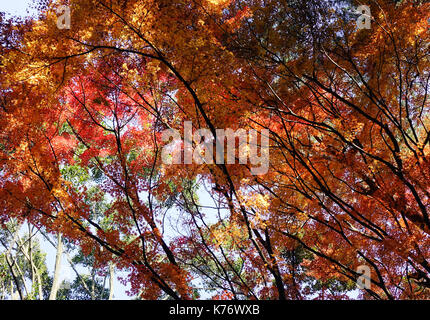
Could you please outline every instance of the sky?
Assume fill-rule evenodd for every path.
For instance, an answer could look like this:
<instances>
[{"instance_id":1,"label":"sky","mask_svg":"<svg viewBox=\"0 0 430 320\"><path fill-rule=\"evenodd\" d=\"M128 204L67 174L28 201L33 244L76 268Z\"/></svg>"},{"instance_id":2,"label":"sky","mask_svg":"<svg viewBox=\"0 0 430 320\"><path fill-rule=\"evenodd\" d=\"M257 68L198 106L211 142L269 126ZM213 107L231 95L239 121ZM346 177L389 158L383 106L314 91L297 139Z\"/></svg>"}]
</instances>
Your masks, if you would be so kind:
<instances>
[{"instance_id":1,"label":"sky","mask_svg":"<svg viewBox=\"0 0 430 320\"><path fill-rule=\"evenodd\" d=\"M36 12L31 7L34 1L30 0L0 0L0 11L5 12L9 16L17 16L24 17L32 14Z\"/></svg>"}]
</instances>

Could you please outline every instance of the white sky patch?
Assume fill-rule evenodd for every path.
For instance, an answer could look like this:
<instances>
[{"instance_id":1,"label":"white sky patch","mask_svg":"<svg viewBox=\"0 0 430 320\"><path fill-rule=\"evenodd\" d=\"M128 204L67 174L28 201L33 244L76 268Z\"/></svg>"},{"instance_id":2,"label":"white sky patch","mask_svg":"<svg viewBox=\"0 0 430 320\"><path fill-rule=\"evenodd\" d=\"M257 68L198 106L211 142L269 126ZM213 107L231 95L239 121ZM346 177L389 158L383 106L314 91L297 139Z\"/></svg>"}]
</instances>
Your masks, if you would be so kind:
<instances>
[{"instance_id":1,"label":"white sky patch","mask_svg":"<svg viewBox=\"0 0 430 320\"><path fill-rule=\"evenodd\" d=\"M7 17L9 18L13 16L21 17L25 17L33 15L37 13L37 12L33 6L33 1L31 0L0 0L0 10L1 12L5 12Z\"/></svg>"}]
</instances>

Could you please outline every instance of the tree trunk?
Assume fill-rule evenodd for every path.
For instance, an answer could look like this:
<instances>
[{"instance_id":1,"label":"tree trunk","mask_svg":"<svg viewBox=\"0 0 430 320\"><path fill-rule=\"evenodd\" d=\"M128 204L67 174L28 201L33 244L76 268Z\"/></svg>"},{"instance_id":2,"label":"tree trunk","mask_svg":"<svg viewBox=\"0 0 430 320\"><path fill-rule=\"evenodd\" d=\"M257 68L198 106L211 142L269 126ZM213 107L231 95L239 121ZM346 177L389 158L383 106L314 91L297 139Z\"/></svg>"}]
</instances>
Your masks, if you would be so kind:
<instances>
[{"instance_id":1,"label":"tree trunk","mask_svg":"<svg viewBox=\"0 0 430 320\"><path fill-rule=\"evenodd\" d=\"M57 242L57 246L56 257L54 275L52 287L50 293L49 300L56 300L59 287L60 274L61 266L61 260L63 252L63 246L62 237L61 233L58 233Z\"/></svg>"},{"instance_id":2,"label":"tree trunk","mask_svg":"<svg viewBox=\"0 0 430 320\"><path fill-rule=\"evenodd\" d=\"M112 300L113 298L113 292L114 274L114 265L111 261L109 264L109 296L108 300Z\"/></svg>"},{"instance_id":3,"label":"tree trunk","mask_svg":"<svg viewBox=\"0 0 430 320\"><path fill-rule=\"evenodd\" d=\"M95 300L95 272L94 267L91 272L91 280L92 278L91 287L91 300Z\"/></svg>"}]
</instances>

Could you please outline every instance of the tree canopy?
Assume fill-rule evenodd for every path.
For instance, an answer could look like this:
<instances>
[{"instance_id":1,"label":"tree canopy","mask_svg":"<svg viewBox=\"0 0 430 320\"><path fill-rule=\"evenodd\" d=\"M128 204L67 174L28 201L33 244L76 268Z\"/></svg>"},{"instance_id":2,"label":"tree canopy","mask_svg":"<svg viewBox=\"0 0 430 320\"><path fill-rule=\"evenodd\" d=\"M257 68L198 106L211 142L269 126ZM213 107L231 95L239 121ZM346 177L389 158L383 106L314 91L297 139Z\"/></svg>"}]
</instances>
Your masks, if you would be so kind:
<instances>
[{"instance_id":1,"label":"tree canopy","mask_svg":"<svg viewBox=\"0 0 430 320\"><path fill-rule=\"evenodd\" d=\"M147 299L199 299L203 293L214 299L348 299L361 275L356 269L364 264L370 268L371 285L358 293L362 299L430 299L430 201L429 30L430 4L423 1L370 0L371 29L357 28L359 1L233 0L42 0L38 2L38 16L25 19L7 19L0 14L0 223L5 227L10 219L24 220L51 233L61 233L68 242L82 249L100 270L107 270L110 263L129 272L130 294ZM169 164L162 160L163 132L171 128L184 133L184 121L191 121L194 130L206 128L216 137L216 129L269 131L269 165L265 174L253 175L250 162ZM58 28L60 5L70 8L70 28Z\"/></svg>"}]
</instances>

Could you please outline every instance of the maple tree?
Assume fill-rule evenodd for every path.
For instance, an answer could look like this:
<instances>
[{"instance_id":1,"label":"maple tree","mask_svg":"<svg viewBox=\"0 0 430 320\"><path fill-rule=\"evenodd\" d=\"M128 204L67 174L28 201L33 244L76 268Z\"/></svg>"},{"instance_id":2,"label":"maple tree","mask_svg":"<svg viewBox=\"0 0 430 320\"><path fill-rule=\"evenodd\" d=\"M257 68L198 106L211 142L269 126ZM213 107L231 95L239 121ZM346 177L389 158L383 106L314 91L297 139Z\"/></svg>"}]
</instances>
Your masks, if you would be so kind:
<instances>
[{"instance_id":1,"label":"maple tree","mask_svg":"<svg viewBox=\"0 0 430 320\"><path fill-rule=\"evenodd\" d=\"M199 298L201 284L216 299L347 299L359 276L357 266L368 265L371 271L371 287L361 291L360 298L393 299L430 299L429 108L429 3L381 0L369 3L373 19L371 29L357 29L354 9L359 3L354 1L164 0L75 0L39 2L40 16L22 21L8 21L1 17L0 96L0 220L4 225L11 218L24 220L51 233L59 233L92 257L101 271L114 262L119 270L129 270L130 293L149 299L163 298L184 299ZM195 129L208 128L214 136L218 128L270 130L270 167L265 175L252 175L248 164L165 164L161 159L164 129L183 130L183 121L191 121ZM71 7L71 29L58 29L56 8L61 4ZM212 203L203 202L199 190L207 186ZM176 220L170 227L166 217Z\"/></svg>"}]
</instances>

